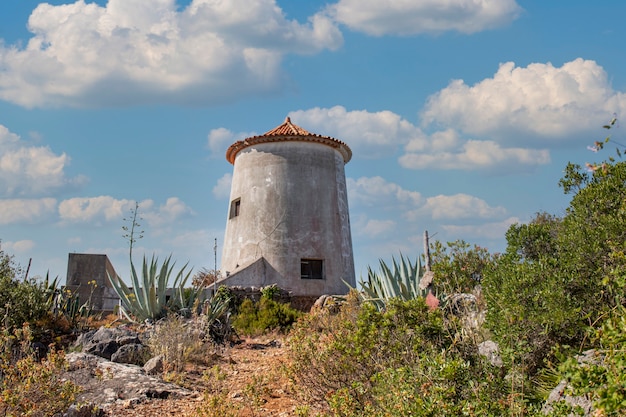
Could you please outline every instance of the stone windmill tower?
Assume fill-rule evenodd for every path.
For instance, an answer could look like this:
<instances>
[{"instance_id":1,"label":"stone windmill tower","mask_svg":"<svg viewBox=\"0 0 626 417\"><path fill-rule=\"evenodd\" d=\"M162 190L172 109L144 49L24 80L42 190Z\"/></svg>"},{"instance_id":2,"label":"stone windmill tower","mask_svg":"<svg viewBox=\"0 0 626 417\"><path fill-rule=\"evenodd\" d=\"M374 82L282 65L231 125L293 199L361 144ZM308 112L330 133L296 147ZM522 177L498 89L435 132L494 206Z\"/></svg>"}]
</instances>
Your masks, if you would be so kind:
<instances>
[{"instance_id":1,"label":"stone windmill tower","mask_svg":"<svg viewBox=\"0 0 626 417\"><path fill-rule=\"evenodd\" d=\"M234 167L228 216L223 247L221 267L223 277L220 283L228 285L261 286L275 284L295 295L310 296L347 293L348 289L343 280L355 287L355 276L344 166L351 158L352 152L346 144L334 138L310 133L286 119L284 123L260 136L255 136L233 143L226 152L226 158Z\"/></svg>"}]
</instances>

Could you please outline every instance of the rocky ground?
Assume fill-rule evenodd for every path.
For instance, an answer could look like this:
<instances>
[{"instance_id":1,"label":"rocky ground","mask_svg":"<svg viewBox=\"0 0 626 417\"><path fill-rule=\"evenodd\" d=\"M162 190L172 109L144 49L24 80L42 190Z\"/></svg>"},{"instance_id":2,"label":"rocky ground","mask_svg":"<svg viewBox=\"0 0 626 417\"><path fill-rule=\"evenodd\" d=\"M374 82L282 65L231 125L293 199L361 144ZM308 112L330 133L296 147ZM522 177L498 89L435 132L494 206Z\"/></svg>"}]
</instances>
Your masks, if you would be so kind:
<instances>
[{"instance_id":1,"label":"rocky ground","mask_svg":"<svg viewBox=\"0 0 626 417\"><path fill-rule=\"evenodd\" d=\"M249 338L215 356L212 366L201 367L196 365L174 377L167 384L157 378L143 375L138 367L136 377L133 369L120 371L118 364L103 360L96 366L79 365L84 358L77 355L71 360L80 362L74 365L70 378L85 387L80 401L100 404L106 416L134 417L141 416L222 416L225 411L218 412L208 404L207 396L214 396L222 408L239 416L291 416L295 414L298 403L283 370L286 358L285 340L279 336L274 335L253 339ZM114 376L121 371L119 380ZM140 390L144 395L137 395Z\"/></svg>"}]
</instances>

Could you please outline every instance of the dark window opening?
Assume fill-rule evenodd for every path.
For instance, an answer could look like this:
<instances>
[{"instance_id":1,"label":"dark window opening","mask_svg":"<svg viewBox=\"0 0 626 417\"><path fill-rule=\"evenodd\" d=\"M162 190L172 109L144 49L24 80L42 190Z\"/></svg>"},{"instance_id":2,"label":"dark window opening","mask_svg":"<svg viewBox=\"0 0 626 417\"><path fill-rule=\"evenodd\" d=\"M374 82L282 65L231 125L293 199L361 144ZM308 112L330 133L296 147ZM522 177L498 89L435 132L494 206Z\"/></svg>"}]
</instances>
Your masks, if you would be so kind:
<instances>
[{"instance_id":1,"label":"dark window opening","mask_svg":"<svg viewBox=\"0 0 626 417\"><path fill-rule=\"evenodd\" d=\"M231 204L229 218L231 219L240 215L240 198L237 199L232 201Z\"/></svg>"},{"instance_id":2,"label":"dark window opening","mask_svg":"<svg viewBox=\"0 0 626 417\"><path fill-rule=\"evenodd\" d=\"M307 259L301 259L301 279L324 279L323 272L323 260Z\"/></svg>"}]
</instances>

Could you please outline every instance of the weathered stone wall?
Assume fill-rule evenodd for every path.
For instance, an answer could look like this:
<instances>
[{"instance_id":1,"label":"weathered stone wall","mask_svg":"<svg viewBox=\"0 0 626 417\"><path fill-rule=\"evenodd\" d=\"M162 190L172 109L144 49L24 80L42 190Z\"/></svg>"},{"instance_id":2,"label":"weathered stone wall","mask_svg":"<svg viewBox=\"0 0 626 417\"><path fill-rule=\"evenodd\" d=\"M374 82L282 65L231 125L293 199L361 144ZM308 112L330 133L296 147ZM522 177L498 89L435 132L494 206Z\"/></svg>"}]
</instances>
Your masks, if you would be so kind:
<instances>
[{"instance_id":1,"label":"weathered stone wall","mask_svg":"<svg viewBox=\"0 0 626 417\"><path fill-rule=\"evenodd\" d=\"M96 254L88 254L70 253L68 259L68 267L66 279L66 288L74 292L78 292L81 304L86 302L91 298L91 304L95 312L112 313L118 304L119 298L113 289L109 280L107 274L116 275L114 268L106 255Z\"/></svg>"},{"instance_id":2,"label":"weathered stone wall","mask_svg":"<svg viewBox=\"0 0 626 417\"><path fill-rule=\"evenodd\" d=\"M222 272L230 277L223 280L225 285L257 285L260 279L267 285L274 283L296 295L317 296L324 294L346 294L348 289L343 280L355 286L355 278L343 156L335 148L315 142L283 141L278 143L263 143L245 148L238 153L235 160L230 202L238 201L236 215L229 209L222 256ZM323 260L324 279L301 279L301 259ZM262 274L256 270L252 273L241 274L244 269L263 257L264 261Z\"/></svg>"}]
</instances>

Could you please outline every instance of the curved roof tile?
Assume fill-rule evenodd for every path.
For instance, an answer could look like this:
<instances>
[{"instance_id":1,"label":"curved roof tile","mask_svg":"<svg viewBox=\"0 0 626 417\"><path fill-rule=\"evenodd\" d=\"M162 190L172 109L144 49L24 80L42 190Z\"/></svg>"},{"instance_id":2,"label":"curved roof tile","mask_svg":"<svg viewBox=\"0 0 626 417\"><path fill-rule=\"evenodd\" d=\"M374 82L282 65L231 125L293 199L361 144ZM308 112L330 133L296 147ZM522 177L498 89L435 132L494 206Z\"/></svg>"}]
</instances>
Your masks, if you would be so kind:
<instances>
[{"instance_id":1,"label":"curved roof tile","mask_svg":"<svg viewBox=\"0 0 626 417\"><path fill-rule=\"evenodd\" d=\"M303 141L320 143L331 147L338 150L342 155L345 163L349 162L352 156L352 150L343 142L334 138L311 133L304 129L292 123L288 116L284 123L269 131L261 135L250 137L232 144L228 149L226 153L226 159L233 165L237 154L237 153L246 147L262 143L290 141Z\"/></svg>"}]
</instances>

